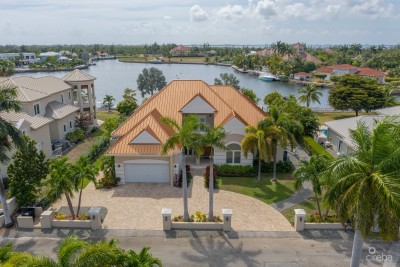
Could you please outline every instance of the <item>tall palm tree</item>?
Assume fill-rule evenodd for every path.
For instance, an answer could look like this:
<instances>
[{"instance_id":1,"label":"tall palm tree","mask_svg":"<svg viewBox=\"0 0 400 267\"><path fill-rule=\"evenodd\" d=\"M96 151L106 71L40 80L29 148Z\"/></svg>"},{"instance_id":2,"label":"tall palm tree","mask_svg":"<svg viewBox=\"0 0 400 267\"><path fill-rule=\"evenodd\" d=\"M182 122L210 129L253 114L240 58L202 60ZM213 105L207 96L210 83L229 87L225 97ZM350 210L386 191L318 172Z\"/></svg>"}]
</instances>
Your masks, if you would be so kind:
<instances>
[{"instance_id":1,"label":"tall palm tree","mask_svg":"<svg viewBox=\"0 0 400 267\"><path fill-rule=\"evenodd\" d=\"M187 183L185 150L194 150L196 155L202 155L201 147L202 135L198 130L200 126L200 121L197 116L191 115L184 117L182 126L172 119L167 117L162 117L162 122L167 125L174 129L175 133L162 145L161 152L164 155L168 153L168 151L173 150L179 148L181 151L181 157L180 157L182 169L182 184L183 194L184 216L184 221L189 221L188 202Z\"/></svg>"},{"instance_id":2,"label":"tall palm tree","mask_svg":"<svg viewBox=\"0 0 400 267\"><path fill-rule=\"evenodd\" d=\"M81 204L81 198L85 180L92 182L96 184L96 177L99 173L99 169L94 165L92 165L87 156L83 155L78 160L74 167L76 172L75 177L75 190L79 191L78 205L76 214L79 215Z\"/></svg>"},{"instance_id":3,"label":"tall palm tree","mask_svg":"<svg viewBox=\"0 0 400 267\"><path fill-rule=\"evenodd\" d=\"M339 217L344 221L350 218L352 227L355 231L352 253L351 266L359 266L363 242L370 232L372 227L379 226L379 233L384 239L391 240L398 238L400 217L400 149L398 145L400 141L400 127L395 118L388 117L376 123L375 129L370 130L364 122L359 122L355 130L350 131L350 136L357 149L353 154L337 158L329 166L326 173L326 177L329 184L324 200L328 207L336 209Z\"/></svg>"},{"instance_id":4,"label":"tall palm tree","mask_svg":"<svg viewBox=\"0 0 400 267\"><path fill-rule=\"evenodd\" d=\"M108 108L108 112L111 112L111 108L115 99L113 96L109 95L105 95L105 97L103 99L103 105Z\"/></svg>"},{"instance_id":5,"label":"tall palm tree","mask_svg":"<svg viewBox=\"0 0 400 267\"><path fill-rule=\"evenodd\" d=\"M393 85L389 84L385 84L385 86L383 87L385 103L384 102L384 107L390 107L398 105L399 103L397 100L397 96L393 95L394 90Z\"/></svg>"},{"instance_id":6,"label":"tall palm tree","mask_svg":"<svg viewBox=\"0 0 400 267\"><path fill-rule=\"evenodd\" d=\"M323 219L321 211L319 199L322 194L322 185L323 187L322 178L322 173L326 170L329 160L326 156L322 155L312 155L309 161L303 160L300 161L300 166L292 173L295 178L295 185L296 189L300 188L305 181L310 181L312 185L314 195L316 199L319 214L322 220Z\"/></svg>"},{"instance_id":7,"label":"tall palm tree","mask_svg":"<svg viewBox=\"0 0 400 267\"><path fill-rule=\"evenodd\" d=\"M260 181L261 179L261 160L266 161L265 160L270 158L271 150L269 144L266 140L265 132L261 129L257 127L253 126L246 126L245 130L247 134L243 138L241 142L241 147L243 151L245 157L247 158L248 152L252 152L254 156L258 150L258 175L257 180Z\"/></svg>"},{"instance_id":8,"label":"tall palm tree","mask_svg":"<svg viewBox=\"0 0 400 267\"><path fill-rule=\"evenodd\" d=\"M14 72L14 65L11 61L7 60L4 60L0 59L0 76L9 76L13 74Z\"/></svg>"},{"instance_id":9,"label":"tall palm tree","mask_svg":"<svg viewBox=\"0 0 400 267\"><path fill-rule=\"evenodd\" d=\"M267 139L271 141L271 146L273 162L273 176L272 180L276 182L277 149L279 144L282 148L286 148L289 144L293 149L295 142L295 134L300 134L303 132L303 128L301 124L295 120L292 119L279 109L275 106L271 106L269 113L270 116L266 118L258 123L257 128L262 129L264 132Z\"/></svg>"},{"instance_id":10,"label":"tall palm tree","mask_svg":"<svg viewBox=\"0 0 400 267\"><path fill-rule=\"evenodd\" d=\"M161 267L162 265L161 260L152 256L153 255L149 252L150 248L148 247L143 247L141 251L138 253L132 250L130 250L124 253L123 258L123 265L121 266L129 267L133 267L146 266L150 267L157 266Z\"/></svg>"},{"instance_id":11,"label":"tall palm tree","mask_svg":"<svg viewBox=\"0 0 400 267\"><path fill-rule=\"evenodd\" d=\"M205 147L210 147L210 163L209 186L209 207L208 220L212 222L214 218L213 211L213 203L214 181L214 158L213 160L214 152L214 148L225 150L228 148L225 145L224 140L227 134L225 130L222 126L215 127L206 127L206 133L203 138L202 141Z\"/></svg>"},{"instance_id":12,"label":"tall palm tree","mask_svg":"<svg viewBox=\"0 0 400 267\"><path fill-rule=\"evenodd\" d=\"M313 103L316 102L320 104L319 98L323 95L314 85L310 85L310 84L305 88L298 89L298 93L301 95L298 98L300 102L305 103L308 108L311 102Z\"/></svg>"},{"instance_id":13,"label":"tall palm tree","mask_svg":"<svg viewBox=\"0 0 400 267\"><path fill-rule=\"evenodd\" d=\"M5 164L10 160L8 153L12 150L14 144L18 149L24 145L24 139L22 133L15 127L13 123L7 121L0 117L0 163ZM0 88L0 112L11 112L9 111L19 112L21 109L19 101L17 99L17 93L16 88L7 86ZM5 190L2 178L0 174L0 199L5 219L5 226L8 227L12 226L13 223L11 219L6 200Z\"/></svg>"},{"instance_id":14,"label":"tall palm tree","mask_svg":"<svg viewBox=\"0 0 400 267\"><path fill-rule=\"evenodd\" d=\"M59 158L53 159L50 163L49 169L50 173L47 183L49 190L48 194L49 198L53 200L61 198L62 195L65 195L72 218L75 219L75 215L71 200L71 197L73 197L73 193L75 190L75 182L73 178L75 173L74 166L70 163L66 161L69 160L65 157L61 157Z\"/></svg>"}]
</instances>

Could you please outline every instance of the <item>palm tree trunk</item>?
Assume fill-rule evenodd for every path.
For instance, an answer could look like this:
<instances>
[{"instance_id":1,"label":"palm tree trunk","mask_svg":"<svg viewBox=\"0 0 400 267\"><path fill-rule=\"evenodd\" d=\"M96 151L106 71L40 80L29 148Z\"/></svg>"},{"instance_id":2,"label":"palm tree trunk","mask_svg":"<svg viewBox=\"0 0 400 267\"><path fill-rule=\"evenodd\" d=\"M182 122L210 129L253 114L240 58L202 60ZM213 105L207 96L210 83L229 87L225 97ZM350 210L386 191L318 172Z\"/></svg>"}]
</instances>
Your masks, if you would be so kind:
<instances>
[{"instance_id":1,"label":"palm tree trunk","mask_svg":"<svg viewBox=\"0 0 400 267\"><path fill-rule=\"evenodd\" d=\"M2 209L4 214L5 223L5 227L10 227L14 224L13 223L11 219L7 204L5 194L5 190L3 182L3 179L0 175L0 200L2 205Z\"/></svg>"},{"instance_id":2,"label":"palm tree trunk","mask_svg":"<svg viewBox=\"0 0 400 267\"><path fill-rule=\"evenodd\" d=\"M75 220L75 215L72 204L70 197L66 192L65 194L66 198L70 211L71 215L73 220Z\"/></svg>"},{"instance_id":3,"label":"palm tree trunk","mask_svg":"<svg viewBox=\"0 0 400 267\"><path fill-rule=\"evenodd\" d=\"M183 198L183 206L184 211L183 218L185 222L189 221L188 202L187 182L187 180L186 165L184 149L183 148L181 153L182 155L182 160L181 158L182 164L182 180Z\"/></svg>"},{"instance_id":4,"label":"palm tree trunk","mask_svg":"<svg viewBox=\"0 0 400 267\"><path fill-rule=\"evenodd\" d=\"M213 198L214 182L213 169L214 171L213 160L213 148L211 148L210 162L210 166L209 183L209 210L208 219L209 221L213 221L214 218L213 213Z\"/></svg>"},{"instance_id":5,"label":"palm tree trunk","mask_svg":"<svg viewBox=\"0 0 400 267\"><path fill-rule=\"evenodd\" d=\"M315 193L316 203L317 201L317 206L320 218L322 219L320 220L324 220L324 219L322 215L320 205L319 200L316 194Z\"/></svg>"},{"instance_id":6,"label":"palm tree trunk","mask_svg":"<svg viewBox=\"0 0 400 267\"><path fill-rule=\"evenodd\" d=\"M276 174L276 166L277 162L275 161L277 161L276 156L277 158L277 147L278 143L277 140L273 140L272 142L273 156L273 176L272 180L275 181L277 181Z\"/></svg>"},{"instance_id":7,"label":"palm tree trunk","mask_svg":"<svg viewBox=\"0 0 400 267\"><path fill-rule=\"evenodd\" d=\"M83 183L84 179L82 179L81 184L81 186L78 200L78 204L77 211L76 215L79 215L81 203L81 200L83 188Z\"/></svg>"},{"instance_id":8,"label":"palm tree trunk","mask_svg":"<svg viewBox=\"0 0 400 267\"><path fill-rule=\"evenodd\" d=\"M325 221L328 216L330 210L328 207L327 209L324 216L324 219Z\"/></svg>"},{"instance_id":9,"label":"palm tree trunk","mask_svg":"<svg viewBox=\"0 0 400 267\"><path fill-rule=\"evenodd\" d=\"M260 153L259 151L258 166L258 176L257 180L260 181L261 179L261 158Z\"/></svg>"},{"instance_id":10,"label":"palm tree trunk","mask_svg":"<svg viewBox=\"0 0 400 267\"><path fill-rule=\"evenodd\" d=\"M363 238L359 229L358 228L355 232L353 243L352 254L351 260L350 267L359 267L361 259L361 255L363 246Z\"/></svg>"}]
</instances>

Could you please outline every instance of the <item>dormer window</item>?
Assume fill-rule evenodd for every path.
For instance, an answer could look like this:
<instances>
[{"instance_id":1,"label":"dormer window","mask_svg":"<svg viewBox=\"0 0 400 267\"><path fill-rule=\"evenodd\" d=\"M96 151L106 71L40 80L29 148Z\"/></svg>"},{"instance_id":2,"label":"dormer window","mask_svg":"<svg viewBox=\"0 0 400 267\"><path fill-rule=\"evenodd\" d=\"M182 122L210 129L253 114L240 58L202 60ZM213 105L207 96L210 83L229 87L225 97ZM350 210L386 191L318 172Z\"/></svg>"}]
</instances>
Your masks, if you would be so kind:
<instances>
[{"instance_id":1,"label":"dormer window","mask_svg":"<svg viewBox=\"0 0 400 267\"><path fill-rule=\"evenodd\" d=\"M34 114L36 115L40 115L40 104L38 103L39 104L34 104Z\"/></svg>"}]
</instances>

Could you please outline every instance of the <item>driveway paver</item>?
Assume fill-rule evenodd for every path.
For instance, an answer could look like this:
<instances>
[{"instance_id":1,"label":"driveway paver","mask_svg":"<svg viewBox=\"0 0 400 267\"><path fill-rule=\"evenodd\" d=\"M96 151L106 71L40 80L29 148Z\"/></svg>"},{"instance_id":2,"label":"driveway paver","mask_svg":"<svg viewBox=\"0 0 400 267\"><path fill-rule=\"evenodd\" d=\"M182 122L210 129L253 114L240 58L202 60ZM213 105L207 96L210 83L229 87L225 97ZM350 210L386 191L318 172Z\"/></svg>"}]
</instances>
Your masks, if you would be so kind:
<instances>
[{"instance_id":1,"label":"driveway paver","mask_svg":"<svg viewBox=\"0 0 400 267\"><path fill-rule=\"evenodd\" d=\"M162 230L161 208L172 208L172 216L183 215L183 210L182 189L163 184L137 183L130 183L108 190L95 190L94 185L89 184L82 194L82 206L99 206L107 208L107 215L103 223L103 228L108 229ZM233 209L232 226L235 231L294 231L293 227L289 223L284 216L272 207L256 199L237 193L221 190L215 190L214 195L214 214L220 216L223 208L229 208ZM189 200L189 213L192 214L198 210L204 212L208 212L208 190L203 187L203 177L199 176L195 176L188 190ZM57 209L62 206L67 206L65 199L62 199L54 204L53 208ZM78 199L74 198L72 202L76 205Z\"/></svg>"}]
</instances>

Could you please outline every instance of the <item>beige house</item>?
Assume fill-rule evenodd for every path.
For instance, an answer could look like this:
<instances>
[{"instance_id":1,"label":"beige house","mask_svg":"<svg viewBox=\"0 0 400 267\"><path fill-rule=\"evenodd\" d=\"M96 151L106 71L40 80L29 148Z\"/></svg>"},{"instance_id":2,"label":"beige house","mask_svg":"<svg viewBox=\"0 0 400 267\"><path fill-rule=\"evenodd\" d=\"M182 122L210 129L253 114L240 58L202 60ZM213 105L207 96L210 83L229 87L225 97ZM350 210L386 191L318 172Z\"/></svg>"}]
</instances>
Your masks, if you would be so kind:
<instances>
[{"instance_id":1,"label":"beige house","mask_svg":"<svg viewBox=\"0 0 400 267\"><path fill-rule=\"evenodd\" d=\"M121 183L142 182L172 183L173 177L179 173L182 168L178 162L179 149L172 151L166 155L160 155L162 145L170 136L174 134L174 130L160 121L163 116L169 117L181 124L186 115L196 115L202 121L212 126L223 126L228 133L224 141L231 150L227 151L216 149L214 156L215 164L253 165L253 156L251 152L246 159L243 154L240 143L245 134L245 126L250 125L255 125L267 115L257 105L246 97L239 91L230 86L221 86L209 85L199 80L174 80L159 92L151 97L142 105L117 129L112 133L112 145L107 154L115 157L115 164L117 177L121 178ZM186 152L190 162L194 162L194 156L191 150ZM210 151L205 151L203 157L208 159ZM281 160L283 155L280 150L279 157Z\"/></svg>"},{"instance_id":2,"label":"beige house","mask_svg":"<svg viewBox=\"0 0 400 267\"><path fill-rule=\"evenodd\" d=\"M180 45L170 50L170 54L173 56L188 56L190 52L190 47L184 46L185 45Z\"/></svg>"},{"instance_id":3,"label":"beige house","mask_svg":"<svg viewBox=\"0 0 400 267\"><path fill-rule=\"evenodd\" d=\"M82 120L86 124L93 124L96 114L94 88L93 82L95 78L79 70L75 70L62 78L58 78L51 76L36 78L25 76L4 78L0 79L0 88L5 87L15 87L17 91L17 99L20 101L22 110L20 113L10 112L1 112L0 116L7 121L13 122L20 131L36 141L38 149L42 149L48 158L52 157L55 152L60 153L57 142L65 140L66 135L76 129L78 120ZM6 166L0 166L2 175L6 177Z\"/></svg>"}]
</instances>

